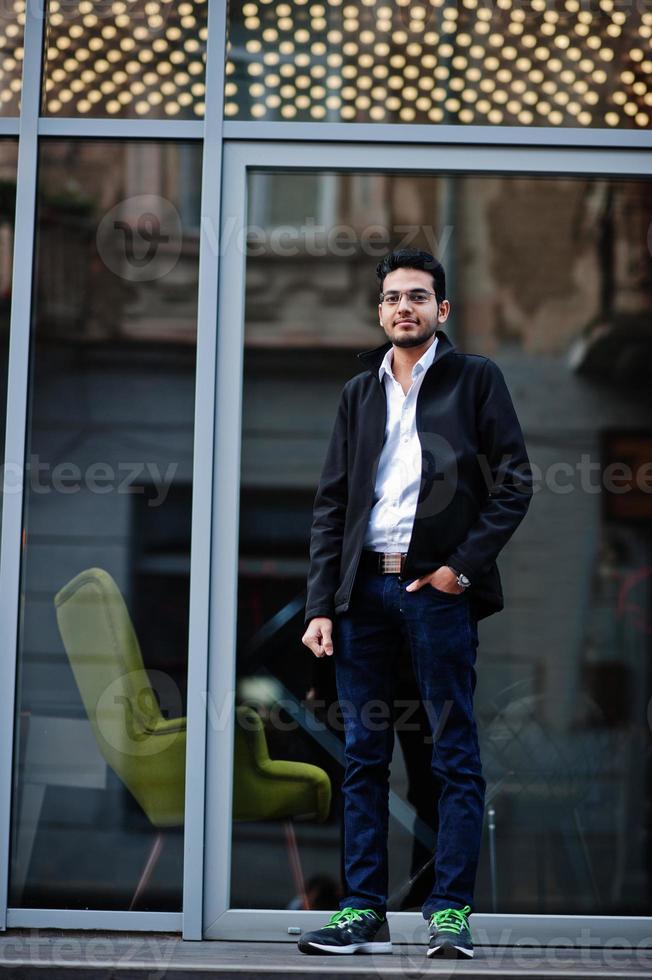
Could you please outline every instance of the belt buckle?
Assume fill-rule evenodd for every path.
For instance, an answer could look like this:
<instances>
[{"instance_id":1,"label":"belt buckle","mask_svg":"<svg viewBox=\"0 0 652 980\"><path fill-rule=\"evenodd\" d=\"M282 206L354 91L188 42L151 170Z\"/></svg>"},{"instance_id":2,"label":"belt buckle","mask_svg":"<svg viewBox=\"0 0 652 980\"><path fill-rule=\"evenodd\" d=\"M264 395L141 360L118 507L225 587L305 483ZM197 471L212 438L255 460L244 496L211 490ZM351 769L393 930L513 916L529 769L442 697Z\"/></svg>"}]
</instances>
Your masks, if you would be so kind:
<instances>
[{"instance_id":1,"label":"belt buckle","mask_svg":"<svg viewBox=\"0 0 652 980\"><path fill-rule=\"evenodd\" d=\"M403 571L405 555L399 553L381 553L379 564L380 572L383 574L399 574Z\"/></svg>"}]
</instances>

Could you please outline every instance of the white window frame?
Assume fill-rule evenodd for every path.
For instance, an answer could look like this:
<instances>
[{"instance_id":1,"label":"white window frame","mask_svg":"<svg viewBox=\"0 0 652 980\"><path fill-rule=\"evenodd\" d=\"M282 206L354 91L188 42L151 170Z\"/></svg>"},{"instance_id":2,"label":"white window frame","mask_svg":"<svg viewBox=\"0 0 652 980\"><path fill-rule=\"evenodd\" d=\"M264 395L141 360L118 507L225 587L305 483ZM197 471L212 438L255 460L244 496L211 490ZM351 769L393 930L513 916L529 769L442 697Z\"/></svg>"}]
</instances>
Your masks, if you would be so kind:
<instances>
[{"instance_id":1,"label":"white window frame","mask_svg":"<svg viewBox=\"0 0 652 980\"><path fill-rule=\"evenodd\" d=\"M518 146L447 141L441 144L415 145L401 140L377 143L370 154L366 140L319 142L313 139L272 141L252 139L224 139L220 284L230 299L219 310L212 564L208 693L216 723L208 726L206 810L211 816L211 833L205 839L204 939L243 940L254 934L259 941L295 941L289 928L310 929L323 920L323 913L308 911L230 909L229 902L232 821L233 713L235 682L239 542L238 525L243 379L245 270L245 239L248 173L257 170L288 172L295 170L360 172L456 174L516 174L638 177L652 174L652 145L645 148L576 147L569 149L534 144ZM650 918L565 915L510 915L474 913L474 936L491 945L509 945L527 940L544 945L559 937L583 945L588 934L593 944L601 944L617 933L633 945L649 941ZM423 941L425 925L420 913L389 913L394 943Z\"/></svg>"}]
</instances>

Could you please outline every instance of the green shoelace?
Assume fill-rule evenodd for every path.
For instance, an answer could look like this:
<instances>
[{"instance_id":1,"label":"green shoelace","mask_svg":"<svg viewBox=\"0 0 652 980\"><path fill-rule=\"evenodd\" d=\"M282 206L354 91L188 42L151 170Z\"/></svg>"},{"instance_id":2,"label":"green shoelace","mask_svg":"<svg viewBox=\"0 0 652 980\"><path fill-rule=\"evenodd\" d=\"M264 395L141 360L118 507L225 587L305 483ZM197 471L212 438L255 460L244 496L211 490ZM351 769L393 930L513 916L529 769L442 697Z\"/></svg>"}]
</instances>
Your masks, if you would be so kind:
<instances>
[{"instance_id":1,"label":"green shoelace","mask_svg":"<svg viewBox=\"0 0 652 980\"><path fill-rule=\"evenodd\" d=\"M375 912L371 909L362 910L350 907L346 907L333 915L325 928L336 927L355 921L361 920L365 914L370 913L381 921Z\"/></svg>"},{"instance_id":2,"label":"green shoelace","mask_svg":"<svg viewBox=\"0 0 652 980\"><path fill-rule=\"evenodd\" d=\"M432 913L429 922L430 928L435 924L439 929L443 929L459 934L463 928L468 928L467 916L471 911L471 907L467 905L461 910L450 908L445 909Z\"/></svg>"}]
</instances>

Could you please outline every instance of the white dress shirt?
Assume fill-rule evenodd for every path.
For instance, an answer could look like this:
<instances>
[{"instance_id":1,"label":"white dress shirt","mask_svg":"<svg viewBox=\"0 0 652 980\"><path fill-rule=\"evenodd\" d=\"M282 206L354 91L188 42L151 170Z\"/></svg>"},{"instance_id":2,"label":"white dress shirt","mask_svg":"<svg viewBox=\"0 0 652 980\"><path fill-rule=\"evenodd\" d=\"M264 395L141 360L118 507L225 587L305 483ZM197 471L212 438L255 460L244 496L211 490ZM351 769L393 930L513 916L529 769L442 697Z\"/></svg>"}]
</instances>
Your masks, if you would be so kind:
<instances>
[{"instance_id":1,"label":"white dress shirt","mask_svg":"<svg viewBox=\"0 0 652 980\"><path fill-rule=\"evenodd\" d=\"M416 401L425 373L434 359L438 338L433 343L413 367L411 385L406 395L392 372L394 347L388 350L379 369L379 380L384 381L387 404L387 418L384 442L376 476L373 502L364 542L364 548L382 552L407 553L413 525L421 482L422 457L421 446L416 427Z\"/></svg>"}]
</instances>

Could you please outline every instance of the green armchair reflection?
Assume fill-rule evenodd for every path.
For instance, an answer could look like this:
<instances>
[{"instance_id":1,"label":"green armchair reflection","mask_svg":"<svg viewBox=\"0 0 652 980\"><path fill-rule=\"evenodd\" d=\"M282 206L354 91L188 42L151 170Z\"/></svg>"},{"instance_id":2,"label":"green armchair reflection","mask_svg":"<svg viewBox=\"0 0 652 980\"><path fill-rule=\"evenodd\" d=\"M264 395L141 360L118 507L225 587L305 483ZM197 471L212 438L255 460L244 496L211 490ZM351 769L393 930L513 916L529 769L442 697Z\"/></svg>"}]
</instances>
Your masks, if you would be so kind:
<instances>
[{"instance_id":1,"label":"green armchair reflection","mask_svg":"<svg viewBox=\"0 0 652 980\"><path fill-rule=\"evenodd\" d=\"M89 721L102 756L140 805L150 821L157 828L177 827L183 824L186 741L186 717L166 720L163 716L144 665L140 648L126 604L113 578L103 569L92 568L81 572L57 593L54 600L58 627Z\"/></svg>"},{"instance_id":2,"label":"green armchair reflection","mask_svg":"<svg viewBox=\"0 0 652 980\"><path fill-rule=\"evenodd\" d=\"M330 779L325 771L312 764L290 761L270 760L263 723L258 713L250 707L242 706L237 709L238 724L235 730L235 747L236 775L234 783L234 820L274 820L296 817L321 821L326 820L330 812L331 792Z\"/></svg>"},{"instance_id":3,"label":"green armchair reflection","mask_svg":"<svg viewBox=\"0 0 652 980\"><path fill-rule=\"evenodd\" d=\"M89 568L79 573L55 595L54 603L60 635L99 749L106 762L135 799L158 832L129 907L133 910L151 877L163 847L165 829L184 825L186 738L186 717L164 719L152 686L126 604L112 576L101 568ZM233 820L284 820L292 876L305 901L305 889L292 820L297 818L323 821L328 817L331 795L330 779L321 768L305 763L269 759L262 718L250 707L241 706L236 709Z\"/></svg>"}]
</instances>

